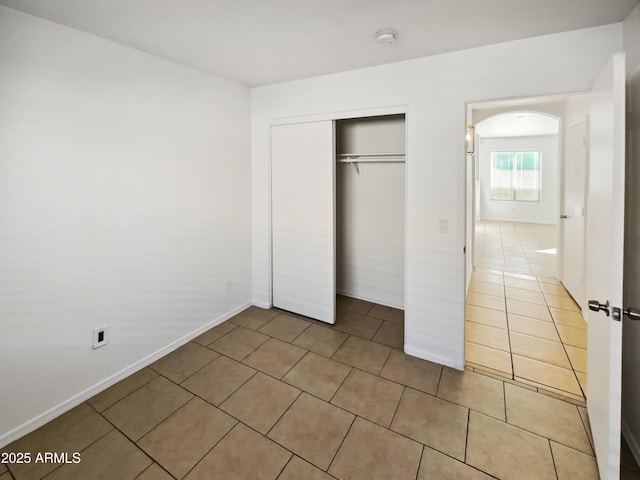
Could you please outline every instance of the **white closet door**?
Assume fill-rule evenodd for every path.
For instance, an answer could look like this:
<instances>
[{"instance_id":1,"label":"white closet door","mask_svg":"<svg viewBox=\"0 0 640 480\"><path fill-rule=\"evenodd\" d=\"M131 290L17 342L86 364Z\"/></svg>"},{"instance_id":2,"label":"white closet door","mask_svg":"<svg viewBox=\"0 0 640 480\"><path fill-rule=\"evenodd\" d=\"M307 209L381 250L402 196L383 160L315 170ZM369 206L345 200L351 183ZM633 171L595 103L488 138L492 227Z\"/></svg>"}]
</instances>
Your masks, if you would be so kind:
<instances>
[{"instance_id":1,"label":"white closet door","mask_svg":"<svg viewBox=\"0 0 640 480\"><path fill-rule=\"evenodd\" d=\"M335 260L334 127L333 120L297 124L279 125L271 127L272 211L272 264L273 306L330 323L335 323Z\"/></svg>"}]
</instances>

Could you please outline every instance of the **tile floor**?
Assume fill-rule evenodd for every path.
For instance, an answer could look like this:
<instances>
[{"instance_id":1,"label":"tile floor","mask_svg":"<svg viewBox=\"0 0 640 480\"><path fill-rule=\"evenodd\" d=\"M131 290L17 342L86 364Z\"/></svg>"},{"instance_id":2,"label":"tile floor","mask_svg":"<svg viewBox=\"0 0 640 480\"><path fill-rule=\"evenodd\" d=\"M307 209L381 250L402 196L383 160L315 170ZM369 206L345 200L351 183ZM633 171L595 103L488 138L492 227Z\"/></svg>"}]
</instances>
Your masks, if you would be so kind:
<instances>
[{"instance_id":1,"label":"tile floor","mask_svg":"<svg viewBox=\"0 0 640 480\"><path fill-rule=\"evenodd\" d=\"M0 480L47 479L218 479L418 479L598 479L584 407L537 392L535 387L467 370L460 372L403 354L401 348L403 341L403 311L339 296L339 320L333 327L284 312L252 307L5 448L14 452L80 452L81 463L59 465L39 463L0 465Z\"/></svg>"},{"instance_id":2,"label":"tile floor","mask_svg":"<svg viewBox=\"0 0 640 480\"><path fill-rule=\"evenodd\" d=\"M562 285L555 278L555 255L550 253L555 247L555 226L502 222L479 222L476 229L477 267L473 273L467 298L466 319L466 361L471 368L510 378L553 394L562 395L584 406L586 389L587 327L579 308Z\"/></svg>"}]
</instances>

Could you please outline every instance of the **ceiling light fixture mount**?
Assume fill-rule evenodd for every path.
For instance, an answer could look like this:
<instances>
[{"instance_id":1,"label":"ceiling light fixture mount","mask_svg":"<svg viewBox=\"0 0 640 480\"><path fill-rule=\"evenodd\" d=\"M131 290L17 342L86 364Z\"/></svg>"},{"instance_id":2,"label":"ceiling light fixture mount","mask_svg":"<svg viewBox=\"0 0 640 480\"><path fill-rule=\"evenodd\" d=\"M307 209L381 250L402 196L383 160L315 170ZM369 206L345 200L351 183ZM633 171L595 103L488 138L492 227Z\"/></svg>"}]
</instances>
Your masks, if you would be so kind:
<instances>
[{"instance_id":1,"label":"ceiling light fixture mount","mask_svg":"<svg viewBox=\"0 0 640 480\"><path fill-rule=\"evenodd\" d=\"M383 30L378 32L375 37L378 44L385 46L391 46L395 44L397 40L398 35L396 31L392 29Z\"/></svg>"}]
</instances>

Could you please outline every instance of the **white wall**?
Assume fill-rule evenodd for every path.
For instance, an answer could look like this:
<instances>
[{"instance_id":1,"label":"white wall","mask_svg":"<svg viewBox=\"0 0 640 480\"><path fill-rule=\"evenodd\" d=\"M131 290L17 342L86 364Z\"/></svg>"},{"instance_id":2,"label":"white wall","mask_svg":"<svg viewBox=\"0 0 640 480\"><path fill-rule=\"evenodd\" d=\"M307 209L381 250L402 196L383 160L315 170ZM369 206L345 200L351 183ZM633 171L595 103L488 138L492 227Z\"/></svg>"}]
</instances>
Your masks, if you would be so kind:
<instances>
[{"instance_id":1,"label":"white wall","mask_svg":"<svg viewBox=\"0 0 640 480\"><path fill-rule=\"evenodd\" d=\"M36 17L0 6L0 447L34 428L166 351L251 301L250 95L248 89ZM109 324L109 345L92 351L93 327ZM233 291L224 292L225 278L233 278Z\"/></svg>"},{"instance_id":2,"label":"white wall","mask_svg":"<svg viewBox=\"0 0 640 480\"><path fill-rule=\"evenodd\" d=\"M404 308L405 218L405 169L403 163L358 163L359 173L351 164L337 163L336 175L336 286L338 293L398 308ZM405 125L404 116L386 116L363 119L350 119L336 122L336 150L338 154L353 153L403 153L405 149Z\"/></svg>"},{"instance_id":3,"label":"white wall","mask_svg":"<svg viewBox=\"0 0 640 480\"><path fill-rule=\"evenodd\" d=\"M557 224L558 216L558 135L543 135L539 136L497 138L481 138L480 159L480 205L479 218L484 220L512 221L549 224ZM517 151L519 150L539 150L541 154L541 193L539 202L522 202L491 199L491 151Z\"/></svg>"},{"instance_id":4,"label":"white wall","mask_svg":"<svg viewBox=\"0 0 640 480\"><path fill-rule=\"evenodd\" d=\"M624 42L626 55L628 79L627 142L626 195L625 230L624 287L623 293L624 307L640 307L640 144L640 4L631 13L624 22ZM636 458L640 463L640 381L640 322L635 322L625 318L623 325L623 359L622 412L623 432Z\"/></svg>"},{"instance_id":5,"label":"white wall","mask_svg":"<svg viewBox=\"0 0 640 480\"><path fill-rule=\"evenodd\" d=\"M613 53L622 49L622 27L618 24L545 36L376 67L252 89L253 269L253 302L265 305L270 304L269 181L268 125L276 119L319 117L328 118L351 111L399 105L407 108L407 247L405 352L462 369L464 361L464 312L465 160L464 145L466 101L587 91ZM448 233L440 233L440 219L448 220Z\"/></svg>"}]
</instances>

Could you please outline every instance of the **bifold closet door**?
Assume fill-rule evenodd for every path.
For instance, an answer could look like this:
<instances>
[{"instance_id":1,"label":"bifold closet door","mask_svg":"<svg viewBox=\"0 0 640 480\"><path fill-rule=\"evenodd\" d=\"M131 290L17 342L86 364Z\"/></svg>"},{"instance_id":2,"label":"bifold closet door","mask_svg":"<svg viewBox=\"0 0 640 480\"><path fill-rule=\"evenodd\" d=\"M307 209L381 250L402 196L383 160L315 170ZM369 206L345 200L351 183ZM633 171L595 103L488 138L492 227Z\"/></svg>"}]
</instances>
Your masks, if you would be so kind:
<instances>
[{"instance_id":1,"label":"bifold closet door","mask_svg":"<svg viewBox=\"0 0 640 480\"><path fill-rule=\"evenodd\" d=\"M333 120L295 124L271 126L272 217L272 282L273 306L330 323L335 323L335 200L334 187L335 165Z\"/></svg>"}]
</instances>

